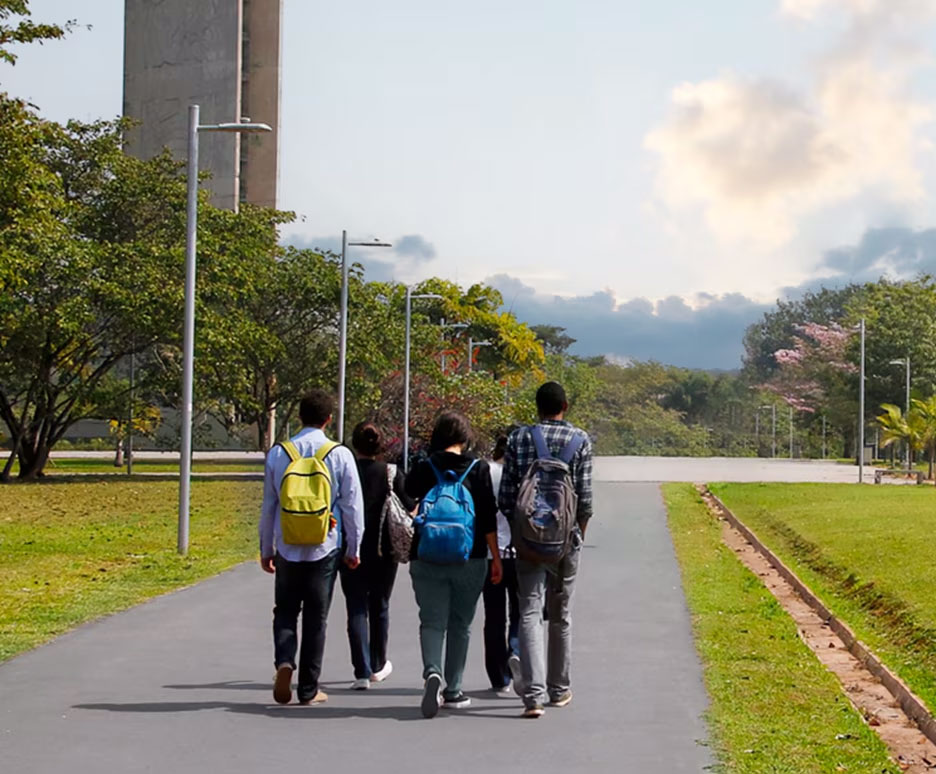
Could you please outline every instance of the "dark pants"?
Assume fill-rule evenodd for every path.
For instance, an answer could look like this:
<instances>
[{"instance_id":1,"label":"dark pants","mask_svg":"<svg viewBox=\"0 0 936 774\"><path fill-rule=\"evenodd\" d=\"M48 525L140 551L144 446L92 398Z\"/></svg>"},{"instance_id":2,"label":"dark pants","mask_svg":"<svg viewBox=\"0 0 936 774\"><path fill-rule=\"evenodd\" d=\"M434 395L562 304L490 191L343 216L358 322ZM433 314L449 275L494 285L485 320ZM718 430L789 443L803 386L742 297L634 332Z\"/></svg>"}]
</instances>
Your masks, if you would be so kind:
<instances>
[{"instance_id":1,"label":"dark pants","mask_svg":"<svg viewBox=\"0 0 936 774\"><path fill-rule=\"evenodd\" d=\"M298 616L302 611L302 632L297 679L297 696L300 701L313 698L317 692L324 651L327 619L332 597L338 561L338 551L316 562L289 562L277 554L275 561L275 601L273 617L274 648L275 652L274 667L287 663L295 669L298 634Z\"/></svg>"},{"instance_id":2,"label":"dark pants","mask_svg":"<svg viewBox=\"0 0 936 774\"><path fill-rule=\"evenodd\" d=\"M483 590L484 614L484 648L485 666L492 688L498 690L507 686L512 678L508 666L508 659L511 655L519 654L519 607L517 589L516 559L502 559L503 581L495 586L491 581L489 572Z\"/></svg>"},{"instance_id":3,"label":"dark pants","mask_svg":"<svg viewBox=\"0 0 936 774\"><path fill-rule=\"evenodd\" d=\"M387 647L389 632L389 602L397 571L397 563L386 557L368 557L353 571L343 564L339 571L342 590L345 596L348 622L347 628L355 679L367 678L384 667L387 659Z\"/></svg>"}]
</instances>

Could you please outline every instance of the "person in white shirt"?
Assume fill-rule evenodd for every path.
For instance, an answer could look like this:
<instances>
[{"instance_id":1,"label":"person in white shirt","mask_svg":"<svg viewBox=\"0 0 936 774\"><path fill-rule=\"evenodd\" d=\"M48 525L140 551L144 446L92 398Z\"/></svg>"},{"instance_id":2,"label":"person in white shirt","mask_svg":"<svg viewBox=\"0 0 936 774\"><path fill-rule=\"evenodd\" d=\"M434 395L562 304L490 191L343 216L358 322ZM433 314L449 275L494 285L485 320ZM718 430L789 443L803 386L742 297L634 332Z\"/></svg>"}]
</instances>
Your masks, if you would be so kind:
<instances>
[{"instance_id":1,"label":"person in white shirt","mask_svg":"<svg viewBox=\"0 0 936 774\"><path fill-rule=\"evenodd\" d=\"M328 697L318 686L324 650L326 627L339 561L354 569L360 562L360 549L364 526L363 498L354 454L345 446L337 446L324 457L331 481L334 522L324 542L318 545L291 545L284 542L281 529L279 494L284 473L291 461L282 445L275 445L266 458L263 501L259 528L261 568L275 576L273 625L275 666L274 699L279 703L290 703L292 696L292 680L298 643L298 617L302 612L302 631L297 680L297 697L300 704L322 703ZM291 439L302 457L312 456L328 439L323 431L332 419L333 399L324 390L313 390L300 401L299 414L304 428Z\"/></svg>"},{"instance_id":2,"label":"person in white shirt","mask_svg":"<svg viewBox=\"0 0 936 774\"><path fill-rule=\"evenodd\" d=\"M495 585L488 578L483 589L484 619L484 649L485 667L493 691L499 694L506 694L511 687L512 675L511 666L519 672L519 606L517 593L516 554L513 546L510 526L503 514L497 511L497 543L503 569L503 581ZM503 468L502 462L508 439L502 435L497 440L489 466L495 496L499 491Z\"/></svg>"}]
</instances>

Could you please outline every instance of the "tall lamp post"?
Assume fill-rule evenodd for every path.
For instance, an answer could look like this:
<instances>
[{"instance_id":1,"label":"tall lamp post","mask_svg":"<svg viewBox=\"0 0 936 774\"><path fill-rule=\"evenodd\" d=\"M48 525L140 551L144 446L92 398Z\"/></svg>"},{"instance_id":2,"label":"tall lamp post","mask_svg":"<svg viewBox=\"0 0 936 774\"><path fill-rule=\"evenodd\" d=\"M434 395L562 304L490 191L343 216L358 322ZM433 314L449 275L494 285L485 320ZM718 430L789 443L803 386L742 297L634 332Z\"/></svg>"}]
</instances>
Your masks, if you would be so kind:
<instances>
[{"instance_id":1,"label":"tall lamp post","mask_svg":"<svg viewBox=\"0 0 936 774\"><path fill-rule=\"evenodd\" d=\"M440 320L440 326L442 337L444 343L445 331L448 327L456 330L468 328L470 326L466 323L446 323L445 317ZM444 375L446 371L446 354L444 349L441 355L441 370Z\"/></svg>"},{"instance_id":2,"label":"tall lamp post","mask_svg":"<svg viewBox=\"0 0 936 774\"><path fill-rule=\"evenodd\" d=\"M469 337L468 342L468 348L467 352L468 356L467 365L467 372L472 372L472 363L474 351L475 348L489 346L493 346L493 342L487 340L481 341L476 341Z\"/></svg>"},{"instance_id":3,"label":"tall lamp post","mask_svg":"<svg viewBox=\"0 0 936 774\"><path fill-rule=\"evenodd\" d=\"M906 375L905 418L909 413L910 408L911 392L910 367L910 358L908 357L896 359L889 361L891 365L904 365L906 370L905 375ZM905 446L906 454L906 461L908 473L912 468L909 440Z\"/></svg>"},{"instance_id":4,"label":"tall lamp post","mask_svg":"<svg viewBox=\"0 0 936 774\"><path fill-rule=\"evenodd\" d=\"M404 377L404 407L403 430L403 471L408 472L409 442L410 387L410 355L411 333L411 304L413 299L442 299L442 295L429 293L413 295L411 286L407 286L406 290L405 311L405 354Z\"/></svg>"},{"instance_id":5,"label":"tall lamp post","mask_svg":"<svg viewBox=\"0 0 936 774\"><path fill-rule=\"evenodd\" d=\"M764 405L760 406L760 410L771 410L772 430L772 458L776 457L776 405Z\"/></svg>"},{"instance_id":6,"label":"tall lamp post","mask_svg":"<svg viewBox=\"0 0 936 774\"><path fill-rule=\"evenodd\" d=\"M183 357L180 466L180 481L177 549L180 554L187 554L189 539L193 391L197 223L198 167L199 133L206 132L250 133L255 132L273 132L272 127L263 123L253 123L243 119L239 122L200 125L200 105L190 105L188 129L186 249L184 303Z\"/></svg>"},{"instance_id":7,"label":"tall lamp post","mask_svg":"<svg viewBox=\"0 0 936 774\"><path fill-rule=\"evenodd\" d=\"M858 482L863 484L864 451L865 429L865 387L866 377L865 373L866 357L866 326L865 319L862 318L859 325L860 339L860 368L859 391L859 439L858 470Z\"/></svg>"},{"instance_id":8,"label":"tall lamp post","mask_svg":"<svg viewBox=\"0 0 936 774\"><path fill-rule=\"evenodd\" d=\"M382 242L376 239L370 242L347 242L347 231L343 229L342 234L341 269L342 274L341 283L339 346L338 402L337 423L338 441L343 443L345 420L347 341L348 307L349 270L346 256L347 246L392 247L391 243Z\"/></svg>"}]
</instances>

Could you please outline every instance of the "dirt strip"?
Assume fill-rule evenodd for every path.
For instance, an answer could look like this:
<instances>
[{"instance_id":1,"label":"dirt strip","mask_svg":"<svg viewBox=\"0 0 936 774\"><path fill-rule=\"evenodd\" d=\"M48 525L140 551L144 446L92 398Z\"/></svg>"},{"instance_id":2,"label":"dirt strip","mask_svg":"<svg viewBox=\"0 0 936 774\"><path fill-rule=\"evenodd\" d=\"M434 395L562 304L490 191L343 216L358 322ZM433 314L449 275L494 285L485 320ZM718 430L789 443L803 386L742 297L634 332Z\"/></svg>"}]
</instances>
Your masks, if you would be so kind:
<instances>
[{"instance_id":1,"label":"dirt strip","mask_svg":"<svg viewBox=\"0 0 936 774\"><path fill-rule=\"evenodd\" d=\"M915 774L936 771L936 745L911 718L919 716L921 707L925 715L923 725L929 730L936 729L936 723L917 698L868 651L841 622L834 618L809 589L775 556L703 485L696 486L712 514L722 522L724 542L752 572L757 575L795 622L800 636L824 666L840 680L847 697L884 742L903 771ZM884 671L884 682L868 668L868 658L873 660L876 672ZM907 704L907 695L917 702L908 714L900 705ZM895 693L888 689L887 684L900 686Z\"/></svg>"}]
</instances>

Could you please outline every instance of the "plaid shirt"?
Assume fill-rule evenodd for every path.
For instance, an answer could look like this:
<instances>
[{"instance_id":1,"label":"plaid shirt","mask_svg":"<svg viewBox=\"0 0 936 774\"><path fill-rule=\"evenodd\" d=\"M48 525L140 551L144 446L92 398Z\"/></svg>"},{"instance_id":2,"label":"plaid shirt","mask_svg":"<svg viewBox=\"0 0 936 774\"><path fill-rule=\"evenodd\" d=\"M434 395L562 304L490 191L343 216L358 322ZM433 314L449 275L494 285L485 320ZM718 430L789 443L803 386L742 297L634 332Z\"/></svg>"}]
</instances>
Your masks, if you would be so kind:
<instances>
[{"instance_id":1,"label":"plaid shirt","mask_svg":"<svg viewBox=\"0 0 936 774\"><path fill-rule=\"evenodd\" d=\"M585 440L571 461L570 468L572 481L578 497L577 519L580 524L585 522L593 515L592 478L593 460L591 442L586 433L565 420L544 420L539 423L548 449L553 455L558 455L568 442L577 434L585 436ZM503 474L498 498L500 510L508 519L512 518L521 482L528 469L537 456L534 441L529 427L523 427L513 432L509 437L503 464Z\"/></svg>"}]
</instances>

